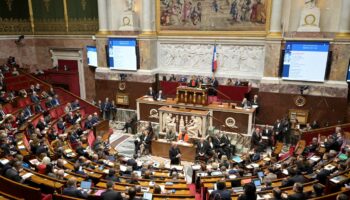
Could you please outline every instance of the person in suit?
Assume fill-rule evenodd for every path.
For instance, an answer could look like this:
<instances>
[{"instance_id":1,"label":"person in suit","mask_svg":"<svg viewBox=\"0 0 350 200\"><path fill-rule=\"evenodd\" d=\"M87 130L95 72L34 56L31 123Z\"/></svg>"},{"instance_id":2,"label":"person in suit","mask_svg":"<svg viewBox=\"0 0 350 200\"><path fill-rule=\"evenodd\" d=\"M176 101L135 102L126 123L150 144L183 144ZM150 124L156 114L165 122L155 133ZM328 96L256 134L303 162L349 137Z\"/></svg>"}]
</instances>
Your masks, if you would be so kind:
<instances>
[{"instance_id":1,"label":"person in suit","mask_svg":"<svg viewBox=\"0 0 350 200\"><path fill-rule=\"evenodd\" d=\"M273 132L271 128L269 128L268 124L266 124L262 132L262 136L264 136L268 138L267 145L271 147L274 146L273 143L274 139L273 136Z\"/></svg>"},{"instance_id":2,"label":"person in suit","mask_svg":"<svg viewBox=\"0 0 350 200\"><path fill-rule=\"evenodd\" d=\"M303 185L300 183L296 183L293 185L293 189L294 193L289 195L287 195L285 193L281 196L285 198L287 196L287 199L290 200L306 200L307 198L305 194L303 192Z\"/></svg>"},{"instance_id":3,"label":"person in suit","mask_svg":"<svg viewBox=\"0 0 350 200\"><path fill-rule=\"evenodd\" d=\"M281 190L277 187L272 189L273 198L270 200L283 200L282 195L282 194Z\"/></svg>"},{"instance_id":4,"label":"person in suit","mask_svg":"<svg viewBox=\"0 0 350 200\"><path fill-rule=\"evenodd\" d=\"M221 134L220 141L220 145L221 147L225 153L225 154L227 157L231 157L232 151L232 146L230 140L226 134Z\"/></svg>"},{"instance_id":5,"label":"person in suit","mask_svg":"<svg viewBox=\"0 0 350 200\"><path fill-rule=\"evenodd\" d=\"M27 119L32 116L32 112L29 105L24 108L24 113L25 119Z\"/></svg>"},{"instance_id":6,"label":"person in suit","mask_svg":"<svg viewBox=\"0 0 350 200\"><path fill-rule=\"evenodd\" d=\"M52 97L54 97L56 94L53 88L51 86L48 92L48 95Z\"/></svg>"},{"instance_id":7,"label":"person in suit","mask_svg":"<svg viewBox=\"0 0 350 200\"><path fill-rule=\"evenodd\" d=\"M22 110L22 112L20 112L18 116L16 118L16 122L19 128L21 126L26 122L25 114Z\"/></svg>"},{"instance_id":8,"label":"person in suit","mask_svg":"<svg viewBox=\"0 0 350 200\"><path fill-rule=\"evenodd\" d=\"M149 87L149 89L147 93L147 96L154 98L156 95L152 87Z\"/></svg>"},{"instance_id":9,"label":"person in suit","mask_svg":"<svg viewBox=\"0 0 350 200\"><path fill-rule=\"evenodd\" d=\"M41 117L39 120L39 121L36 126L36 129L37 127L40 131L41 132L47 127L47 123L43 120L45 119Z\"/></svg>"},{"instance_id":10,"label":"person in suit","mask_svg":"<svg viewBox=\"0 0 350 200\"><path fill-rule=\"evenodd\" d=\"M38 103L36 103L34 107L34 112L36 113L40 113L44 111L40 104Z\"/></svg>"},{"instance_id":11,"label":"person in suit","mask_svg":"<svg viewBox=\"0 0 350 200\"><path fill-rule=\"evenodd\" d=\"M218 81L215 76L213 76L210 83L211 86L208 92L208 95L211 96L217 96L217 89L219 85Z\"/></svg>"},{"instance_id":12,"label":"person in suit","mask_svg":"<svg viewBox=\"0 0 350 200\"><path fill-rule=\"evenodd\" d=\"M33 93L30 98L31 98L31 101L36 104L39 103L40 103L40 101L39 97L36 92L33 92Z\"/></svg>"},{"instance_id":13,"label":"person in suit","mask_svg":"<svg viewBox=\"0 0 350 200\"><path fill-rule=\"evenodd\" d=\"M141 141L141 137L140 136L140 140L138 144L136 145L139 145L140 154L142 155L144 154L148 154L150 150L149 147L150 149L151 141L152 141L152 137L148 129L144 129L143 133L144 133Z\"/></svg>"},{"instance_id":14,"label":"person in suit","mask_svg":"<svg viewBox=\"0 0 350 200\"><path fill-rule=\"evenodd\" d=\"M72 109L73 110L79 109L80 107L79 101L77 98L75 101L71 103Z\"/></svg>"},{"instance_id":15,"label":"person in suit","mask_svg":"<svg viewBox=\"0 0 350 200\"><path fill-rule=\"evenodd\" d=\"M212 138L212 142L214 146L214 150L216 153L219 159L221 159L221 156L225 154L225 153L221 145L220 138L220 132L219 130L215 130L214 132L214 136Z\"/></svg>"},{"instance_id":16,"label":"person in suit","mask_svg":"<svg viewBox=\"0 0 350 200\"><path fill-rule=\"evenodd\" d=\"M251 107L251 103L246 99L248 98L243 98L242 102L241 103L241 107L247 109L245 108L250 108Z\"/></svg>"},{"instance_id":17,"label":"person in suit","mask_svg":"<svg viewBox=\"0 0 350 200\"><path fill-rule=\"evenodd\" d=\"M201 138L197 145L196 152L196 160L202 159L206 160L208 157L208 144L206 142L204 138Z\"/></svg>"},{"instance_id":18,"label":"person in suit","mask_svg":"<svg viewBox=\"0 0 350 200\"><path fill-rule=\"evenodd\" d=\"M93 150L97 152L99 150L102 148L103 148L103 144L102 137L101 136L97 136L96 139L93 144Z\"/></svg>"},{"instance_id":19,"label":"person in suit","mask_svg":"<svg viewBox=\"0 0 350 200\"><path fill-rule=\"evenodd\" d=\"M107 187L106 191L102 193L101 194L102 199L105 200L123 200L123 199L120 192L118 192L114 191L113 186L114 188L114 184L113 181L108 181L106 185Z\"/></svg>"},{"instance_id":20,"label":"person in suit","mask_svg":"<svg viewBox=\"0 0 350 200\"><path fill-rule=\"evenodd\" d=\"M281 141L279 142L283 142L283 137L282 133L283 127L281 121L278 119L277 119L274 125L273 131L275 132L276 140Z\"/></svg>"},{"instance_id":21,"label":"person in suit","mask_svg":"<svg viewBox=\"0 0 350 200\"><path fill-rule=\"evenodd\" d=\"M103 114L103 118L109 120L110 118L110 113L111 109L110 111L111 105L109 101L109 100L108 96L105 100L105 102L103 102L102 107Z\"/></svg>"},{"instance_id":22,"label":"person in suit","mask_svg":"<svg viewBox=\"0 0 350 200\"><path fill-rule=\"evenodd\" d=\"M285 187L292 186L296 183L304 183L305 181L305 180L304 176L299 173L299 172L292 168L290 168L289 167L288 172L290 178L287 179L282 181L282 183L281 187Z\"/></svg>"},{"instance_id":23,"label":"person in suit","mask_svg":"<svg viewBox=\"0 0 350 200\"><path fill-rule=\"evenodd\" d=\"M159 101L164 100L164 96L163 95L162 90L159 90L158 94L156 96L156 100Z\"/></svg>"},{"instance_id":24,"label":"person in suit","mask_svg":"<svg viewBox=\"0 0 350 200\"><path fill-rule=\"evenodd\" d=\"M111 120L117 120L117 107L114 100L112 100L110 109L111 111Z\"/></svg>"},{"instance_id":25,"label":"person in suit","mask_svg":"<svg viewBox=\"0 0 350 200\"><path fill-rule=\"evenodd\" d=\"M64 131L65 129L65 123L67 122L64 122L62 117L61 116L58 120L57 124L57 128L60 130Z\"/></svg>"},{"instance_id":26,"label":"person in suit","mask_svg":"<svg viewBox=\"0 0 350 200\"><path fill-rule=\"evenodd\" d=\"M128 196L130 197L125 200L141 200L141 198L136 197L137 191L136 193L136 188L134 187L130 187L128 190Z\"/></svg>"},{"instance_id":27,"label":"person in suit","mask_svg":"<svg viewBox=\"0 0 350 200\"><path fill-rule=\"evenodd\" d=\"M75 125L76 121L74 117L72 111L71 113L70 111L66 117L66 122L73 125L74 123Z\"/></svg>"},{"instance_id":28,"label":"person in suit","mask_svg":"<svg viewBox=\"0 0 350 200\"><path fill-rule=\"evenodd\" d=\"M21 161L16 161L11 168L9 168L4 172L4 176L7 178L17 182L22 183L26 180L22 178L19 174L20 171L22 171L23 165Z\"/></svg>"},{"instance_id":29,"label":"person in suit","mask_svg":"<svg viewBox=\"0 0 350 200\"><path fill-rule=\"evenodd\" d=\"M92 116L93 115L89 115L84 124L84 128L87 129L91 129L93 127Z\"/></svg>"},{"instance_id":30,"label":"person in suit","mask_svg":"<svg viewBox=\"0 0 350 200\"><path fill-rule=\"evenodd\" d=\"M115 169L111 168L110 168L108 173L105 178L106 180L116 182L120 182L120 179L115 175L116 173Z\"/></svg>"},{"instance_id":31,"label":"person in suit","mask_svg":"<svg viewBox=\"0 0 350 200\"><path fill-rule=\"evenodd\" d=\"M169 151L169 157L172 165L179 165L181 162L181 155L182 157L180 150L177 145L177 143L173 142L171 147Z\"/></svg>"},{"instance_id":32,"label":"person in suit","mask_svg":"<svg viewBox=\"0 0 350 200\"><path fill-rule=\"evenodd\" d=\"M52 100L53 100L51 96L49 98L48 96L47 102L46 100L45 105L47 109L51 109L53 107Z\"/></svg>"},{"instance_id":33,"label":"person in suit","mask_svg":"<svg viewBox=\"0 0 350 200\"><path fill-rule=\"evenodd\" d=\"M76 187L76 178L73 177L73 178L68 179L67 183L67 187L63 189L63 195L65 195L78 198L87 198L88 196L87 192L84 192L80 190Z\"/></svg>"},{"instance_id":34,"label":"person in suit","mask_svg":"<svg viewBox=\"0 0 350 200\"><path fill-rule=\"evenodd\" d=\"M256 130L252 133L251 141L252 147L257 149L259 150L263 150L263 148L261 148L262 144L262 134L259 127L258 127L254 129Z\"/></svg>"},{"instance_id":35,"label":"person in suit","mask_svg":"<svg viewBox=\"0 0 350 200\"><path fill-rule=\"evenodd\" d=\"M221 181L219 181L215 184L217 185L217 189L213 191L210 195L210 199L217 200L231 200L231 191L226 189L226 185L225 182Z\"/></svg>"},{"instance_id":36,"label":"person in suit","mask_svg":"<svg viewBox=\"0 0 350 200\"><path fill-rule=\"evenodd\" d=\"M51 103L53 107L59 106L60 104L60 102L58 98L58 97L57 93L52 99Z\"/></svg>"},{"instance_id":37,"label":"person in suit","mask_svg":"<svg viewBox=\"0 0 350 200\"><path fill-rule=\"evenodd\" d=\"M171 129L170 129L166 131L166 134L165 139L168 141L176 141L176 133Z\"/></svg>"},{"instance_id":38,"label":"person in suit","mask_svg":"<svg viewBox=\"0 0 350 200\"><path fill-rule=\"evenodd\" d=\"M99 117L96 111L94 114L93 112L92 120L91 121L93 125L97 124L100 120L99 121Z\"/></svg>"}]
</instances>

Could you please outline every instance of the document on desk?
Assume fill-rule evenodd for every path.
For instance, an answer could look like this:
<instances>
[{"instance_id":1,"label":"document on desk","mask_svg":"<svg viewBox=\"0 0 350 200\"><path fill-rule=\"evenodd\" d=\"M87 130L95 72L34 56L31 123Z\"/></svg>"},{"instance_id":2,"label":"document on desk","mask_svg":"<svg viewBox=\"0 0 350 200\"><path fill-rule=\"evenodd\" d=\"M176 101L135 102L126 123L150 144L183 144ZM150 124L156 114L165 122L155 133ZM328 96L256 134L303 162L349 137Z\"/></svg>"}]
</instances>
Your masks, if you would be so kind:
<instances>
[{"instance_id":1,"label":"document on desk","mask_svg":"<svg viewBox=\"0 0 350 200\"><path fill-rule=\"evenodd\" d=\"M9 160L5 158L1 158L3 159L0 159L0 163L3 165L7 165L5 164L9 163Z\"/></svg>"},{"instance_id":2,"label":"document on desk","mask_svg":"<svg viewBox=\"0 0 350 200\"><path fill-rule=\"evenodd\" d=\"M40 163L37 159L33 159L28 161L33 165L37 165L36 166L40 164Z\"/></svg>"},{"instance_id":3,"label":"document on desk","mask_svg":"<svg viewBox=\"0 0 350 200\"><path fill-rule=\"evenodd\" d=\"M27 173L21 176L21 177L26 180L27 179L33 175L32 173Z\"/></svg>"},{"instance_id":4,"label":"document on desk","mask_svg":"<svg viewBox=\"0 0 350 200\"><path fill-rule=\"evenodd\" d=\"M345 180L348 179L348 178L342 175L335 177L329 180L332 181L330 182L336 183L336 184Z\"/></svg>"},{"instance_id":5,"label":"document on desk","mask_svg":"<svg viewBox=\"0 0 350 200\"><path fill-rule=\"evenodd\" d=\"M20 150L24 150L25 148L25 146L23 145L18 145L18 149Z\"/></svg>"}]
</instances>

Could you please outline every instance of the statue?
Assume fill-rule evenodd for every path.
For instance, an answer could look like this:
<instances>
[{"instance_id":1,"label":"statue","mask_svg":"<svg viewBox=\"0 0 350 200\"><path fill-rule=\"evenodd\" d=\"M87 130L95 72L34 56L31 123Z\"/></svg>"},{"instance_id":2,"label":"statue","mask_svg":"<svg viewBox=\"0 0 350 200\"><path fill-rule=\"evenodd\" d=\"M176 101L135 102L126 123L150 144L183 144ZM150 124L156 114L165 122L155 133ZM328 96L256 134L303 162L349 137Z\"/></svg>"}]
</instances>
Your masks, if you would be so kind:
<instances>
[{"instance_id":1,"label":"statue","mask_svg":"<svg viewBox=\"0 0 350 200\"><path fill-rule=\"evenodd\" d=\"M134 11L134 0L126 0L127 10L128 11Z\"/></svg>"},{"instance_id":2,"label":"statue","mask_svg":"<svg viewBox=\"0 0 350 200\"><path fill-rule=\"evenodd\" d=\"M176 131L176 120L175 120L176 118L172 116L172 114L170 113L166 115L166 113L163 115L164 119L163 117L164 121L164 126L162 127L168 129L166 130L171 130Z\"/></svg>"},{"instance_id":3,"label":"statue","mask_svg":"<svg viewBox=\"0 0 350 200\"><path fill-rule=\"evenodd\" d=\"M304 8L303 9L301 15L299 26L297 30L299 32L320 32L319 24L320 22L320 9L316 7L316 1L314 0L305 0Z\"/></svg>"},{"instance_id":4,"label":"statue","mask_svg":"<svg viewBox=\"0 0 350 200\"><path fill-rule=\"evenodd\" d=\"M199 117L191 116L191 119L187 125L187 127L188 133L190 137L195 137L202 136L201 126L202 122L201 124L201 118Z\"/></svg>"}]
</instances>

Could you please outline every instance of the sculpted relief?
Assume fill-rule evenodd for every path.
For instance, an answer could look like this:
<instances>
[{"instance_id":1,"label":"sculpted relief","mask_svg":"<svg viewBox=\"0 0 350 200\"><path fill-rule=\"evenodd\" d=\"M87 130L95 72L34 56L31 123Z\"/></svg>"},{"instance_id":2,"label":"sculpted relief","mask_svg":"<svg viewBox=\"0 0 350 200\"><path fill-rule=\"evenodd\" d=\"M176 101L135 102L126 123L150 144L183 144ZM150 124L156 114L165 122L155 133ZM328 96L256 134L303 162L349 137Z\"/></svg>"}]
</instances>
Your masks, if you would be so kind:
<instances>
[{"instance_id":1,"label":"sculpted relief","mask_svg":"<svg viewBox=\"0 0 350 200\"><path fill-rule=\"evenodd\" d=\"M159 57L159 67L162 71L171 73L174 72L192 72L211 73L211 69L213 52L213 45L199 44L160 44ZM257 77L262 77L264 64L264 46L249 46L217 45L217 51L218 69L217 74L227 75L244 76L249 75Z\"/></svg>"}]
</instances>

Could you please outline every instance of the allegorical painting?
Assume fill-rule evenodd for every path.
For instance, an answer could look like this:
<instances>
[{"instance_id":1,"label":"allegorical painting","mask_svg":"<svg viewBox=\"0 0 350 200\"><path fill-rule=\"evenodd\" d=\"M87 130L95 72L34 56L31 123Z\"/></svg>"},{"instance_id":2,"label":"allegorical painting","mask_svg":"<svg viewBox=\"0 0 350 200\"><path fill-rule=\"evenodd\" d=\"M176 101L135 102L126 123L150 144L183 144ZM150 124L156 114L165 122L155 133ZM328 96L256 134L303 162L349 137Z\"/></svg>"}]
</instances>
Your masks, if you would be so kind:
<instances>
[{"instance_id":1,"label":"allegorical painting","mask_svg":"<svg viewBox=\"0 0 350 200\"><path fill-rule=\"evenodd\" d=\"M160 0L159 16L160 18L160 30L163 31L167 30L186 31L265 31L265 26L267 19L267 0Z\"/></svg>"}]
</instances>

